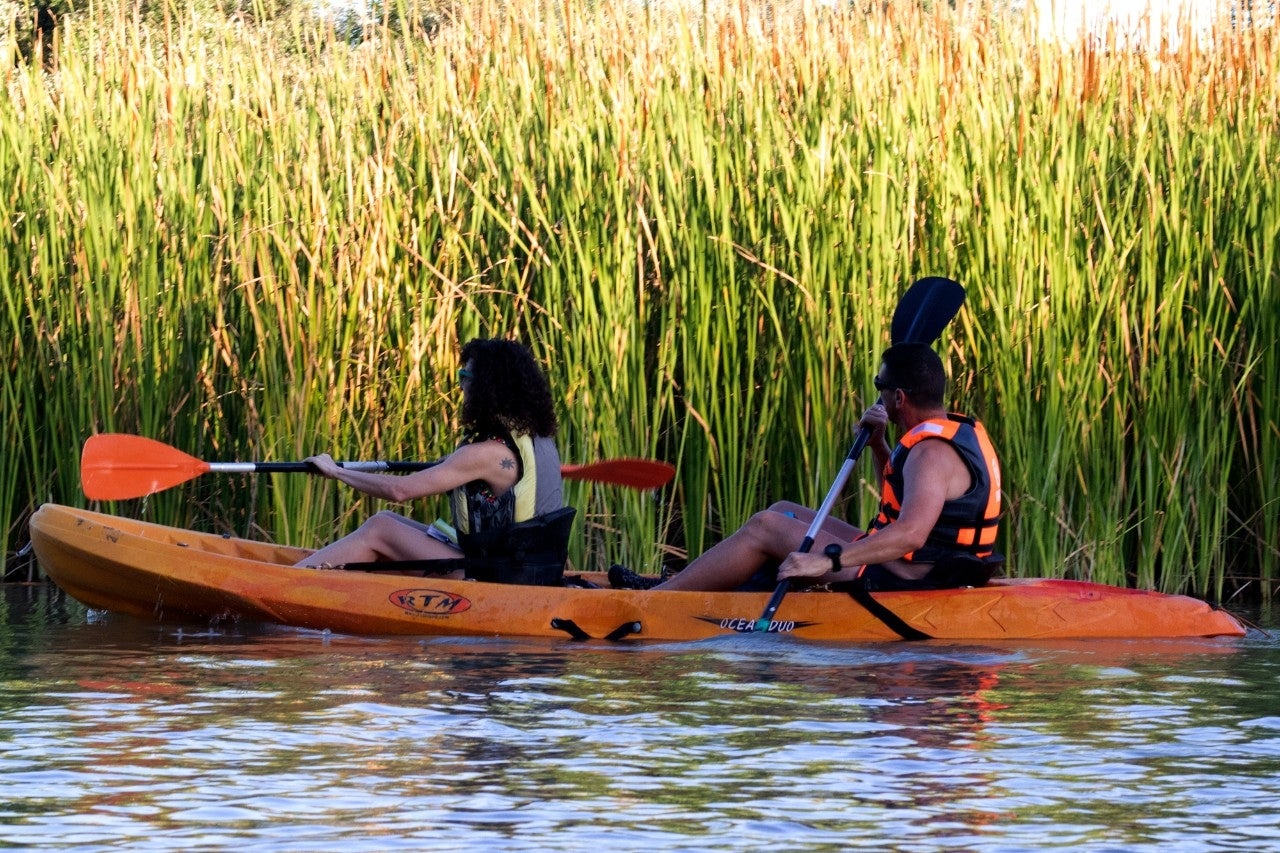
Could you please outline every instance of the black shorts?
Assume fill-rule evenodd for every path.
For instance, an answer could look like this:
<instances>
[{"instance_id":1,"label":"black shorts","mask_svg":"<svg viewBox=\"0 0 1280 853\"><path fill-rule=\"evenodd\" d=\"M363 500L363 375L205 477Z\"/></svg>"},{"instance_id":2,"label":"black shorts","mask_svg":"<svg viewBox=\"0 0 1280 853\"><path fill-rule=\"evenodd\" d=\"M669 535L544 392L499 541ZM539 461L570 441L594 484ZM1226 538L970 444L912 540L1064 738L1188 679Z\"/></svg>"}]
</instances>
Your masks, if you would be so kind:
<instances>
[{"instance_id":1,"label":"black shorts","mask_svg":"<svg viewBox=\"0 0 1280 853\"><path fill-rule=\"evenodd\" d=\"M881 564L869 564L855 582L861 584L869 591L893 591L950 589L985 586L997 569L1003 565L1003 559L985 561L974 557L961 556L945 558L935 563L925 575L918 579L906 579ZM832 584L833 588L843 588L848 584Z\"/></svg>"},{"instance_id":2,"label":"black shorts","mask_svg":"<svg viewBox=\"0 0 1280 853\"><path fill-rule=\"evenodd\" d=\"M965 556L944 558L933 565L928 573L918 579L905 579L882 564L868 564L856 580L832 583L831 588L835 590L845 590L854 583L874 592L946 589L985 586L996 570L1003 566L1003 558L983 560ZM764 565L746 582L738 587L736 591L771 591L776 587L778 564L771 562Z\"/></svg>"}]
</instances>

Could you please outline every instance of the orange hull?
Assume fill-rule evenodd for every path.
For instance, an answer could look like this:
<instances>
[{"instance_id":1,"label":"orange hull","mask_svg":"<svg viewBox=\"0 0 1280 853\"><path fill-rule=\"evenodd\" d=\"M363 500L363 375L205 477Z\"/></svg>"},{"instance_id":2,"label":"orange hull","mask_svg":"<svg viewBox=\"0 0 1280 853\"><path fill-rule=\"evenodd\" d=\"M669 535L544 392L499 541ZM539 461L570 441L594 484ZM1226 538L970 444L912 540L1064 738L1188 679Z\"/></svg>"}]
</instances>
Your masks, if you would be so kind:
<instances>
[{"instance_id":1,"label":"orange hull","mask_svg":"<svg viewBox=\"0 0 1280 853\"><path fill-rule=\"evenodd\" d=\"M290 565L307 554L306 550L177 529L46 503L30 520L32 540L39 561L58 586L88 606L156 620L237 618L362 635L444 635L618 638L693 640L751 631L770 594L731 592L668 592L516 586L376 573L299 569ZM1081 582L1056 580L999 580L979 589L879 593L875 598L911 626L938 640L969 640L1242 636L1246 632L1235 618L1196 599ZM785 598L769 630L824 641L886 641L900 638L844 592L794 592Z\"/></svg>"}]
</instances>

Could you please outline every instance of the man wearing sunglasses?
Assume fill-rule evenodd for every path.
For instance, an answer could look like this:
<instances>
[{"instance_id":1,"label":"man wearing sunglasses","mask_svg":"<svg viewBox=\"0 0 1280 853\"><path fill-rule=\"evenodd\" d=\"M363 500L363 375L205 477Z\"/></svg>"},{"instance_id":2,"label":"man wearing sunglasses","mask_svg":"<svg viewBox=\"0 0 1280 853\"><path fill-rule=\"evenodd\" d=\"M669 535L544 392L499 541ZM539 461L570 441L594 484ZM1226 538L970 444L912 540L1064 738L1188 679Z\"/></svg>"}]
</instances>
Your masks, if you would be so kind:
<instances>
[{"instance_id":1,"label":"man wearing sunglasses","mask_svg":"<svg viewBox=\"0 0 1280 853\"><path fill-rule=\"evenodd\" d=\"M858 583L872 590L943 588L984 584L1001 561L993 550L1002 506L999 462L984 428L974 419L947 411L944 402L946 378L941 360L928 344L902 343L885 350L874 384L881 398L863 414L859 426L868 428L881 490L880 510L866 531L830 516L824 523L810 552L796 552L815 516L815 510L784 501L754 515L746 524L656 588L666 590L772 589L776 581L787 578L806 583ZM892 449L885 435L890 422L901 431L902 438ZM620 581L641 577L630 572L614 572Z\"/></svg>"}]
</instances>

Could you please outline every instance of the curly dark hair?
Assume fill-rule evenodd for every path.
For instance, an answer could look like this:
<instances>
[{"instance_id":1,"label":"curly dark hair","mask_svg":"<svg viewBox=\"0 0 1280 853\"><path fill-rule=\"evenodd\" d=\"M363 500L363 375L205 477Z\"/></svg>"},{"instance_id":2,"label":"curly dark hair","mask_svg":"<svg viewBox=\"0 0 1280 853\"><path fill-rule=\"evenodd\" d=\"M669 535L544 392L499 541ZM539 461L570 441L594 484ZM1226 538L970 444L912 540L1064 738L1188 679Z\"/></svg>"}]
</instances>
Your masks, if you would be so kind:
<instances>
[{"instance_id":1,"label":"curly dark hair","mask_svg":"<svg viewBox=\"0 0 1280 853\"><path fill-rule=\"evenodd\" d=\"M471 374L461 413L461 425L469 433L487 433L501 431L551 437L556 434L558 423L548 381L528 347L518 342L504 339L474 339L464 344L460 355L461 363L469 367Z\"/></svg>"}]
</instances>

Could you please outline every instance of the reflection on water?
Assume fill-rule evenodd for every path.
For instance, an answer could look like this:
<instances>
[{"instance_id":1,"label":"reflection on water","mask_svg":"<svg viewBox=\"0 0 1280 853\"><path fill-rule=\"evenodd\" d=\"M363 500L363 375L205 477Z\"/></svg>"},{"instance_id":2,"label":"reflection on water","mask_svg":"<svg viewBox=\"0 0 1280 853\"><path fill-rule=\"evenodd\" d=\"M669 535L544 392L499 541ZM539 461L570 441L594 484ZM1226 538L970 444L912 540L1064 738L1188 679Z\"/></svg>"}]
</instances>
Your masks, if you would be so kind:
<instances>
[{"instance_id":1,"label":"reflection on water","mask_svg":"<svg viewBox=\"0 0 1280 853\"><path fill-rule=\"evenodd\" d=\"M798 849L1022 850L1048 846L1106 850L1280 850L1280 641L1258 633L1243 641L1113 642L969 646L940 644L820 645L777 636L744 635L689 644L579 644L567 641L359 639L267 626L165 628L90 612L46 589L10 587L0 633L0 844L52 847L355 849Z\"/></svg>"}]
</instances>

